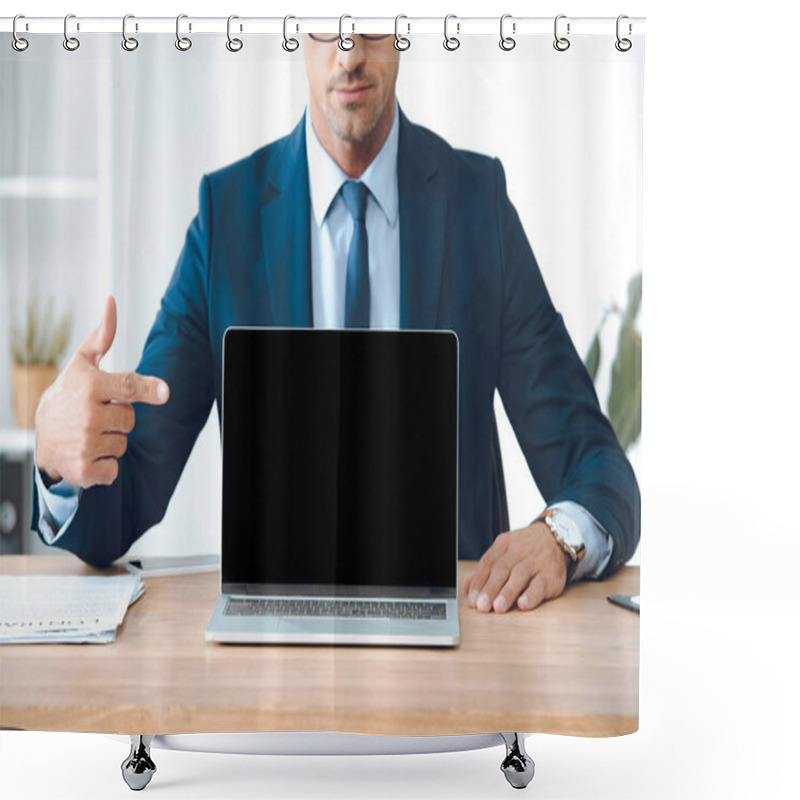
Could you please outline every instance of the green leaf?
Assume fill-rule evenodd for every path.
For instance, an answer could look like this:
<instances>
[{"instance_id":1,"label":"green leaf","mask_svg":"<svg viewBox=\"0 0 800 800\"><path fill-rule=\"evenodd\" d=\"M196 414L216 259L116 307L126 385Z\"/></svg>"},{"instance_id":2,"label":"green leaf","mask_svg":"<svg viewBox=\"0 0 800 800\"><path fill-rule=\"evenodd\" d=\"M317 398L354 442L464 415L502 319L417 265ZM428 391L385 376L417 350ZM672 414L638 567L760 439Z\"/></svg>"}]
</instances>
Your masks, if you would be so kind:
<instances>
[{"instance_id":1,"label":"green leaf","mask_svg":"<svg viewBox=\"0 0 800 800\"><path fill-rule=\"evenodd\" d=\"M599 334L599 329L593 337L589 350L585 359L585 365L593 384L596 379L599 367L601 356L601 350Z\"/></svg>"},{"instance_id":2,"label":"green leaf","mask_svg":"<svg viewBox=\"0 0 800 800\"><path fill-rule=\"evenodd\" d=\"M641 382L642 338L635 325L642 304L642 274L638 273L628 282L628 302L622 316L618 338L617 349L611 371L611 382L608 400L608 416L622 447L627 450L639 437L641 432Z\"/></svg>"},{"instance_id":3,"label":"green leaf","mask_svg":"<svg viewBox=\"0 0 800 800\"><path fill-rule=\"evenodd\" d=\"M68 310L59 318L55 317L53 300L50 296L45 302L43 310L40 304L37 290L34 286L28 297L22 322L18 322L16 316L12 317L10 328L10 341L12 356L15 363L24 364L48 364L56 366L58 361L66 351L72 330L72 313Z\"/></svg>"},{"instance_id":4,"label":"green leaf","mask_svg":"<svg viewBox=\"0 0 800 800\"><path fill-rule=\"evenodd\" d=\"M639 380L633 391L627 397L625 405L615 428L621 446L625 451L636 442L641 432L641 380Z\"/></svg>"},{"instance_id":5,"label":"green leaf","mask_svg":"<svg viewBox=\"0 0 800 800\"><path fill-rule=\"evenodd\" d=\"M633 323L633 319L626 313L623 319L618 338L617 351L611 370L611 383L608 400L608 417L624 449L634 443L640 434L641 428L641 374L642 340Z\"/></svg>"},{"instance_id":6,"label":"green leaf","mask_svg":"<svg viewBox=\"0 0 800 800\"><path fill-rule=\"evenodd\" d=\"M600 336L608 313L620 313L620 323L616 351L611 369L611 378L607 406L607 416L622 446L626 451L641 435L641 384L642 338L636 326L642 302L642 272L630 278L627 288L627 305L621 313L614 305L606 312L595 334L585 359L585 364L592 381L596 381L601 357Z\"/></svg>"},{"instance_id":7,"label":"green leaf","mask_svg":"<svg viewBox=\"0 0 800 800\"><path fill-rule=\"evenodd\" d=\"M640 272L629 281L627 290L628 294L628 301L627 306L624 312L623 319L625 322L630 321L631 324L635 322L640 310L642 301L642 273Z\"/></svg>"}]
</instances>

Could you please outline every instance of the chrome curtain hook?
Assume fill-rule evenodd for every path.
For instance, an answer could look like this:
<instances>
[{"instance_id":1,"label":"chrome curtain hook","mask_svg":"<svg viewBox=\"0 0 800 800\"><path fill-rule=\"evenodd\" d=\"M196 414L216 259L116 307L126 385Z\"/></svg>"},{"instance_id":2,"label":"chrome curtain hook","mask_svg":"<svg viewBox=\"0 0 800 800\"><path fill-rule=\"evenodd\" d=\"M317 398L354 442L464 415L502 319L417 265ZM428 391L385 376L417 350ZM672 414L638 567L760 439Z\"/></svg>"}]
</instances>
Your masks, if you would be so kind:
<instances>
[{"instance_id":1,"label":"chrome curtain hook","mask_svg":"<svg viewBox=\"0 0 800 800\"><path fill-rule=\"evenodd\" d=\"M455 36L451 37L448 33L448 25L450 19L457 19L456 14L449 14L445 17L444 24L444 40L443 45L445 49L451 52L457 50L460 46L460 40ZM460 33L460 23L456 22L456 33Z\"/></svg>"},{"instance_id":2,"label":"chrome curtain hook","mask_svg":"<svg viewBox=\"0 0 800 800\"><path fill-rule=\"evenodd\" d=\"M17 32L17 21L20 19L25 19L25 15L18 14L13 18L12 29L12 46L15 51L22 52L28 48L29 44L28 40L19 36Z\"/></svg>"},{"instance_id":3,"label":"chrome curtain hook","mask_svg":"<svg viewBox=\"0 0 800 800\"><path fill-rule=\"evenodd\" d=\"M69 19L76 18L76 14L66 14L64 21L64 38L63 47L70 52L77 50L80 45L80 41L75 37L70 36L68 30L68 25Z\"/></svg>"},{"instance_id":4,"label":"chrome curtain hook","mask_svg":"<svg viewBox=\"0 0 800 800\"><path fill-rule=\"evenodd\" d=\"M621 37L621 20L630 18L626 15L620 15L616 21L616 37L615 48L621 52L626 52L630 50L632 46L632 42L630 39ZM628 27L628 34L632 34L632 26L629 22Z\"/></svg>"},{"instance_id":5,"label":"chrome curtain hook","mask_svg":"<svg viewBox=\"0 0 800 800\"><path fill-rule=\"evenodd\" d=\"M554 34L555 40L553 44L554 48L560 52L563 52L569 49L571 43L570 43L569 39L564 36L559 36L559 21L562 19L567 19L567 15L560 14L555 17L554 26ZM566 34L569 35L570 31L570 23L567 21L566 30Z\"/></svg>"},{"instance_id":6,"label":"chrome curtain hook","mask_svg":"<svg viewBox=\"0 0 800 800\"><path fill-rule=\"evenodd\" d=\"M227 37L226 48L231 52L239 52L243 46L242 40L238 38L232 38L231 33L231 24L233 19L239 19L238 15L230 15L227 21Z\"/></svg>"},{"instance_id":7,"label":"chrome curtain hook","mask_svg":"<svg viewBox=\"0 0 800 800\"><path fill-rule=\"evenodd\" d=\"M402 19L407 19L406 15L402 14L395 17L395 36L394 47L401 52L409 49L411 45L410 39L405 36L401 36L399 33L399 21ZM407 33L410 33L410 23L407 23Z\"/></svg>"},{"instance_id":8,"label":"chrome curtain hook","mask_svg":"<svg viewBox=\"0 0 800 800\"><path fill-rule=\"evenodd\" d=\"M136 18L132 14L128 14L123 17L122 28L122 40L121 44L122 48L129 52L131 52L137 49L139 44L137 39L127 35L127 20ZM138 31L138 24L137 29Z\"/></svg>"},{"instance_id":9,"label":"chrome curtain hook","mask_svg":"<svg viewBox=\"0 0 800 800\"><path fill-rule=\"evenodd\" d=\"M185 36L182 36L180 30L180 23L181 19L189 18L187 14L179 14L176 19L176 40L175 45L178 50L182 51L186 51L191 48L192 42L190 38ZM191 30L191 25L189 29Z\"/></svg>"},{"instance_id":10,"label":"chrome curtain hook","mask_svg":"<svg viewBox=\"0 0 800 800\"><path fill-rule=\"evenodd\" d=\"M503 14L500 20L500 39L499 46L502 50L507 51L513 50L516 45L515 39L504 34L504 28L505 20L512 18L512 14ZM516 32L515 23L512 23L512 32Z\"/></svg>"},{"instance_id":11,"label":"chrome curtain hook","mask_svg":"<svg viewBox=\"0 0 800 800\"><path fill-rule=\"evenodd\" d=\"M352 50L355 45L355 41L352 38L344 36L343 29L343 23L345 19L352 19L351 15L345 14L340 17L339 24L339 40L338 45L341 50L346 51Z\"/></svg>"},{"instance_id":12,"label":"chrome curtain hook","mask_svg":"<svg viewBox=\"0 0 800 800\"><path fill-rule=\"evenodd\" d=\"M282 46L285 51L290 52L296 51L299 47L299 42L297 38L287 36L287 29L289 20L296 19L293 15L288 15L284 18L283 29L283 39Z\"/></svg>"}]
</instances>

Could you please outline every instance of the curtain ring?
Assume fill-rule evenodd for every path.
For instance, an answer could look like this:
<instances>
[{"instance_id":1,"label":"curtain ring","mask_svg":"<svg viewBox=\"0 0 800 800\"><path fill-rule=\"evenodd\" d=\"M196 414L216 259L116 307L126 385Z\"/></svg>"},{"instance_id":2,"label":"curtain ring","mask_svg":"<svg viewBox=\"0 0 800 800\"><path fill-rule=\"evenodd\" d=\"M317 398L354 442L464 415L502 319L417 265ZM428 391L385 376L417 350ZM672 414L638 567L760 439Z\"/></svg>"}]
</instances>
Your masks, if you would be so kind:
<instances>
[{"instance_id":1,"label":"curtain ring","mask_svg":"<svg viewBox=\"0 0 800 800\"><path fill-rule=\"evenodd\" d=\"M568 18L565 14L560 14L555 17L554 26L554 34L555 40L553 44L554 48L560 52L563 52L569 49L571 43L568 38L559 36L558 26L559 28L559 20ZM570 32L570 23L567 21L566 32L568 36Z\"/></svg>"},{"instance_id":2,"label":"curtain ring","mask_svg":"<svg viewBox=\"0 0 800 800\"><path fill-rule=\"evenodd\" d=\"M238 38L232 38L231 33L231 21L240 18L236 15L230 15L227 21L227 37L226 48L231 52L239 52L243 46L242 40Z\"/></svg>"},{"instance_id":3,"label":"curtain ring","mask_svg":"<svg viewBox=\"0 0 800 800\"><path fill-rule=\"evenodd\" d=\"M190 38L181 35L180 30L180 23L181 19L188 18L188 14L178 14L176 21L176 40L175 45L177 49L184 52L191 48L192 42Z\"/></svg>"},{"instance_id":4,"label":"curtain ring","mask_svg":"<svg viewBox=\"0 0 800 800\"><path fill-rule=\"evenodd\" d=\"M351 15L345 14L340 17L339 24L339 40L338 45L341 50L346 51L352 50L355 45L355 41L349 37L345 37L343 31L343 23L345 19L352 19Z\"/></svg>"},{"instance_id":5,"label":"curtain ring","mask_svg":"<svg viewBox=\"0 0 800 800\"><path fill-rule=\"evenodd\" d=\"M627 38L621 38L620 34L621 20L630 18L626 15L621 15L617 18L616 25L616 37L615 48L621 52L626 52L630 50L632 46L631 40ZM632 27L629 22L628 29L629 34L632 33Z\"/></svg>"},{"instance_id":6,"label":"curtain ring","mask_svg":"<svg viewBox=\"0 0 800 800\"><path fill-rule=\"evenodd\" d=\"M295 52L299 47L299 42L297 38L287 36L287 29L288 21L297 18L292 15L288 15L284 18L283 29L283 39L282 46L285 51L290 52Z\"/></svg>"},{"instance_id":7,"label":"curtain ring","mask_svg":"<svg viewBox=\"0 0 800 800\"><path fill-rule=\"evenodd\" d=\"M448 35L448 24L450 19L455 19L457 18L455 14L449 14L445 17L444 24L444 40L443 45L445 49L451 52L457 50L460 46L460 40L456 37L452 37ZM456 32L460 33L460 23L457 22L456 28Z\"/></svg>"},{"instance_id":8,"label":"curtain ring","mask_svg":"<svg viewBox=\"0 0 800 800\"><path fill-rule=\"evenodd\" d=\"M405 51L409 49L411 45L410 39L399 34L399 19L407 19L406 15L402 14L395 17L395 36L394 47L399 51ZM410 33L410 24L407 22L407 33Z\"/></svg>"},{"instance_id":9,"label":"curtain ring","mask_svg":"<svg viewBox=\"0 0 800 800\"><path fill-rule=\"evenodd\" d=\"M80 41L75 37L69 36L68 31L68 22L70 18L75 18L76 14L66 14L64 21L64 38L63 47L70 52L77 50L80 45Z\"/></svg>"},{"instance_id":10,"label":"curtain ring","mask_svg":"<svg viewBox=\"0 0 800 800\"><path fill-rule=\"evenodd\" d=\"M18 52L23 52L29 45L28 40L19 36L17 32L17 20L26 18L23 15L19 14L14 17L12 25L12 35L13 33L12 45L13 49Z\"/></svg>"},{"instance_id":11,"label":"curtain ring","mask_svg":"<svg viewBox=\"0 0 800 800\"><path fill-rule=\"evenodd\" d=\"M131 52L137 49L139 44L137 39L127 35L127 20L135 18L133 14L128 14L123 17L122 30L122 40L121 44L122 48L129 52Z\"/></svg>"},{"instance_id":12,"label":"curtain ring","mask_svg":"<svg viewBox=\"0 0 800 800\"><path fill-rule=\"evenodd\" d=\"M506 52L513 50L516 45L516 41L511 37L504 36L504 23L506 19L512 18L512 14L503 14L500 20L500 38L499 47ZM512 31L516 33L515 26L515 22L512 26Z\"/></svg>"}]
</instances>

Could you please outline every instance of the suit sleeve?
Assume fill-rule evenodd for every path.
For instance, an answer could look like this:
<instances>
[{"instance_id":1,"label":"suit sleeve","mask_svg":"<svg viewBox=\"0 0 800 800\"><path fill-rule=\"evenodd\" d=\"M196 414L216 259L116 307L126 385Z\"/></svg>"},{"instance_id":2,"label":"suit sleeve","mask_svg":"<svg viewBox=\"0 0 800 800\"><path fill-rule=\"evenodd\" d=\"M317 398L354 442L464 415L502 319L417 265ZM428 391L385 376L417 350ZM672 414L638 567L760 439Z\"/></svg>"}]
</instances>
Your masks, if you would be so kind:
<instances>
[{"instance_id":1,"label":"suit sleeve","mask_svg":"<svg viewBox=\"0 0 800 800\"><path fill-rule=\"evenodd\" d=\"M636 478L610 424L601 411L591 379L573 345L560 314L554 308L516 211L507 196L503 168L495 161L495 174L503 288L503 322L498 386L502 401L532 474L546 503L574 501L591 513L614 540L613 555L602 577L614 572L631 557L640 538L640 496Z\"/></svg>"},{"instance_id":2,"label":"suit sleeve","mask_svg":"<svg viewBox=\"0 0 800 800\"><path fill-rule=\"evenodd\" d=\"M67 529L58 539L57 546L69 550L93 566L104 567L125 553L136 539L161 520L196 439L207 419L214 400L213 366L208 327L208 265L212 239L211 222L211 197L208 178L201 183L199 212L189 227L184 247L147 339L137 372L162 378L170 386L170 399L165 406L135 405L136 424L128 439L128 449L119 462L119 476L111 486L95 486L82 492L78 509ZM35 496L33 527L38 529L38 500Z\"/></svg>"}]
</instances>

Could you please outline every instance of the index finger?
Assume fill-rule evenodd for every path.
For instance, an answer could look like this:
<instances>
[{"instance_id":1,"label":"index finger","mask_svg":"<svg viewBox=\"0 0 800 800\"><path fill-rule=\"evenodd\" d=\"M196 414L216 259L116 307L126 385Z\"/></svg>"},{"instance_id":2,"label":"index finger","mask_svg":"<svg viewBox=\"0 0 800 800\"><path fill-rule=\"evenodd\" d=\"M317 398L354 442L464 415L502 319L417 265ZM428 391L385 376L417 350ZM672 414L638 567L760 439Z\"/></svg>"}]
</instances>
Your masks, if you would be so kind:
<instances>
[{"instance_id":1,"label":"index finger","mask_svg":"<svg viewBox=\"0 0 800 800\"><path fill-rule=\"evenodd\" d=\"M463 586L464 591L468 596L470 605L474 606L477 601L479 590L483 587L487 580L496 560L502 556L508 548L509 536L508 531L498 535L482 556L476 568L464 577Z\"/></svg>"},{"instance_id":2,"label":"index finger","mask_svg":"<svg viewBox=\"0 0 800 800\"><path fill-rule=\"evenodd\" d=\"M131 403L141 402L156 405L163 405L169 398L169 388L166 382L153 376L144 376L135 372L117 373L109 373L99 372L98 391L101 400Z\"/></svg>"}]
</instances>

